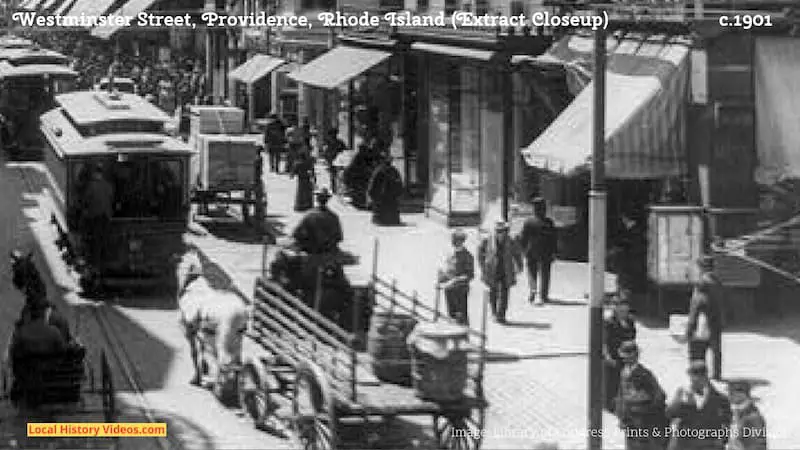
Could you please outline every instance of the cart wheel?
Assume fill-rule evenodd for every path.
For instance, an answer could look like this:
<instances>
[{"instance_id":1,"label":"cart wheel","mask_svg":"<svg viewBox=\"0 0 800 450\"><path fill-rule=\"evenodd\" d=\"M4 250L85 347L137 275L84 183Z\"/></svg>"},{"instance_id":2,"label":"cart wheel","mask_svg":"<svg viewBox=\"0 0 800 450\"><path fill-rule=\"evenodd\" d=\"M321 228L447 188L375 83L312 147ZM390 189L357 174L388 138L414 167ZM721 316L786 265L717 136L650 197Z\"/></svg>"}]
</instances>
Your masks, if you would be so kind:
<instances>
[{"instance_id":1,"label":"cart wheel","mask_svg":"<svg viewBox=\"0 0 800 450\"><path fill-rule=\"evenodd\" d=\"M485 410L483 407L478 407L471 410L451 411L440 414L433 415L433 423L434 433L438 444L441 449L452 450L479 450L482 442L482 431L484 426Z\"/></svg>"},{"instance_id":2,"label":"cart wheel","mask_svg":"<svg viewBox=\"0 0 800 450\"><path fill-rule=\"evenodd\" d=\"M270 403L269 394L263 386L255 369L251 366L246 366L238 377L238 392L239 404L243 409L254 421L256 428L261 428L267 420L270 410Z\"/></svg>"},{"instance_id":3,"label":"cart wheel","mask_svg":"<svg viewBox=\"0 0 800 450\"><path fill-rule=\"evenodd\" d=\"M336 429L337 422L332 398L328 391L325 377L320 370L306 364L302 364L298 367L294 389L293 408L295 432L304 450L336 450Z\"/></svg>"},{"instance_id":4,"label":"cart wheel","mask_svg":"<svg viewBox=\"0 0 800 450\"><path fill-rule=\"evenodd\" d=\"M104 351L101 356L101 394L103 406L104 418L107 422L113 422L116 416L115 396L111 370Z\"/></svg>"}]
</instances>

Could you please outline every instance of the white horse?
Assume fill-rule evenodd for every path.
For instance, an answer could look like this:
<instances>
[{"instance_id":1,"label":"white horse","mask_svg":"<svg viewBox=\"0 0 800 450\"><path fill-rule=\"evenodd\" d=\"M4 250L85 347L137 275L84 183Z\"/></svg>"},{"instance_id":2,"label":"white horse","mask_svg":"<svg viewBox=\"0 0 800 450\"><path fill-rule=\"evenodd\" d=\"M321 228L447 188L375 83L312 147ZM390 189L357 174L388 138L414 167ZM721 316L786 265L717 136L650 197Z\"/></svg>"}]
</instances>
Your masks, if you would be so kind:
<instances>
[{"instance_id":1,"label":"white horse","mask_svg":"<svg viewBox=\"0 0 800 450\"><path fill-rule=\"evenodd\" d=\"M208 282L203 272L202 264L197 254L190 252L184 256L178 267L178 285L180 289L178 298L179 320L190 346L194 372L191 384L228 390L226 385L235 379L235 369L241 363L242 339L247 326L248 314L247 308L243 300L233 292L214 289Z\"/></svg>"}]
</instances>

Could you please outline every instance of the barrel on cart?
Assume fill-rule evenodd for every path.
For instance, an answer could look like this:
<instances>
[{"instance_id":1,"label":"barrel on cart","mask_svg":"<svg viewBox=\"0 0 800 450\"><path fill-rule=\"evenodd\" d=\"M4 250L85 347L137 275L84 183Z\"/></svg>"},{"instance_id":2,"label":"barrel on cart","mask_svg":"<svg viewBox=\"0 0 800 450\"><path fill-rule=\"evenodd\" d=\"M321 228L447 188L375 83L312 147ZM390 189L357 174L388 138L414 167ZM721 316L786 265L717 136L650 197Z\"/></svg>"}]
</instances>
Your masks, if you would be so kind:
<instances>
[{"instance_id":1,"label":"barrel on cart","mask_svg":"<svg viewBox=\"0 0 800 450\"><path fill-rule=\"evenodd\" d=\"M347 331L268 278L260 278L256 283L252 313L243 350L243 364L239 379L239 401L258 427L272 427L277 420L272 414L283 399L292 403L291 425L303 448L336 449L340 445L339 426L350 419L366 420L378 416L388 419L399 416L431 416L438 447L449 449L480 449L486 402L482 391L486 333L461 327L441 315L418 295L405 293L393 282L384 281L374 270L369 285L373 314L368 351L361 351L359 334ZM410 377L414 368L414 387L380 379L379 373L392 363ZM454 386L445 389L443 377L458 376ZM422 343L444 344L445 354ZM407 347L413 328L417 330L411 352ZM456 361L458 367L442 368ZM354 323L350 330L359 329Z\"/></svg>"}]
</instances>

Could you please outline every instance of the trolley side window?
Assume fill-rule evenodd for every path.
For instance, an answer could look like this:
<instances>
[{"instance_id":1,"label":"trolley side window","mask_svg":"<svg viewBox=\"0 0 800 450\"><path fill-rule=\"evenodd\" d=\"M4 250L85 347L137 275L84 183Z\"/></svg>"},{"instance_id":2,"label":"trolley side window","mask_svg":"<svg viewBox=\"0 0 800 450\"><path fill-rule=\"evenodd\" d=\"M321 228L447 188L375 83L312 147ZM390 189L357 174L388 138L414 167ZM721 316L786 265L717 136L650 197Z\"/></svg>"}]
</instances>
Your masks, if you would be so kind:
<instances>
[{"instance_id":1,"label":"trolley side window","mask_svg":"<svg viewBox=\"0 0 800 450\"><path fill-rule=\"evenodd\" d=\"M182 162L177 159L164 159L133 158L123 162L112 162L104 159L105 176L113 188L113 218L181 219L185 214L186 208L184 200ZM79 196L84 196L84 190L88 183L90 163L76 165L75 193Z\"/></svg>"}]
</instances>

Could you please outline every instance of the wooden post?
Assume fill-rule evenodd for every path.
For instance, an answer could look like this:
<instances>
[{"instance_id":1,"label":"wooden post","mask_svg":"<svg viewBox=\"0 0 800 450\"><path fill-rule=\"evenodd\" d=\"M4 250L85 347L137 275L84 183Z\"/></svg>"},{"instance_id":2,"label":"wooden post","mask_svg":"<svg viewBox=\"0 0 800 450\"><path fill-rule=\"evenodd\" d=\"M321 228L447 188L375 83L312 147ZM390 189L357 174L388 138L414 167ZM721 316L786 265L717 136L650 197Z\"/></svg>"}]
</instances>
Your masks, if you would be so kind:
<instances>
[{"instance_id":1,"label":"wooden post","mask_svg":"<svg viewBox=\"0 0 800 450\"><path fill-rule=\"evenodd\" d=\"M487 354L486 350L487 338L486 330L488 319L488 315L489 293L487 289L483 289L483 298L481 328L481 347L480 351L481 359L479 365L477 384L478 388L477 396L482 400L484 399L483 384L484 373Z\"/></svg>"},{"instance_id":2,"label":"wooden post","mask_svg":"<svg viewBox=\"0 0 800 450\"><path fill-rule=\"evenodd\" d=\"M350 346L351 360L351 372L350 376L351 392L351 399L354 403L357 399L357 389L356 391L357 383L357 366L358 362L357 357L357 353L355 349L356 342L352 341Z\"/></svg>"},{"instance_id":3,"label":"wooden post","mask_svg":"<svg viewBox=\"0 0 800 450\"><path fill-rule=\"evenodd\" d=\"M416 290L414 292L413 290L412 301L412 316L416 316L418 302L419 302L418 298L418 294Z\"/></svg>"},{"instance_id":4,"label":"wooden post","mask_svg":"<svg viewBox=\"0 0 800 450\"><path fill-rule=\"evenodd\" d=\"M434 321L438 321L440 314L440 303L441 289L438 284L435 287L435 304L434 317Z\"/></svg>"},{"instance_id":5,"label":"wooden post","mask_svg":"<svg viewBox=\"0 0 800 450\"><path fill-rule=\"evenodd\" d=\"M352 332L356 339L356 344L360 344L359 339L360 331L359 333L361 306L361 295L355 294L353 300L352 325Z\"/></svg>"},{"instance_id":6,"label":"wooden post","mask_svg":"<svg viewBox=\"0 0 800 450\"><path fill-rule=\"evenodd\" d=\"M373 251L372 258L373 256L372 267L372 276L373 280L377 280L378 261L379 241L377 237L375 237L373 245Z\"/></svg>"}]
</instances>

